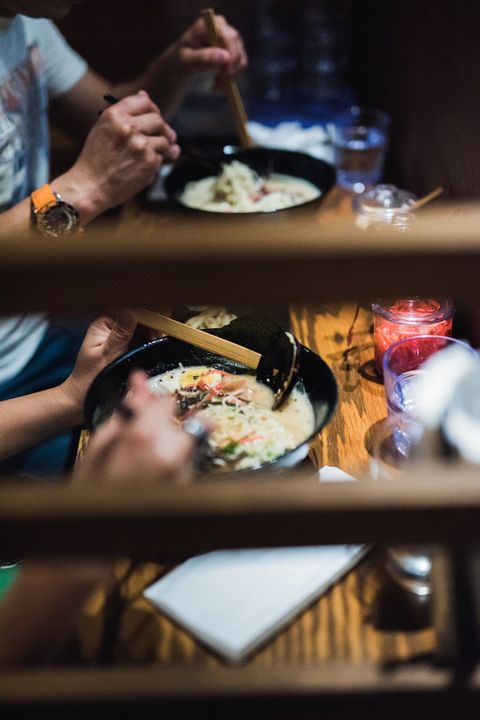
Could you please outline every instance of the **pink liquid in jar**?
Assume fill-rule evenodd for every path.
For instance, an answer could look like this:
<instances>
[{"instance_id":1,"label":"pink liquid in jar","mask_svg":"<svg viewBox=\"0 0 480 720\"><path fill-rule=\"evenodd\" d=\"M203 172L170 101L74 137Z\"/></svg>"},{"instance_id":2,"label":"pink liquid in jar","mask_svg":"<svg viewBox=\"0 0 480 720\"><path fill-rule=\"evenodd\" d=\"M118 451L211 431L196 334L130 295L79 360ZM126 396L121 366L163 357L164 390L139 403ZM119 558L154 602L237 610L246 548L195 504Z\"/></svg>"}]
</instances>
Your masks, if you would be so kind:
<instances>
[{"instance_id":1,"label":"pink liquid in jar","mask_svg":"<svg viewBox=\"0 0 480 720\"><path fill-rule=\"evenodd\" d=\"M382 375L382 361L384 352L395 342L412 336L430 334L428 335L451 336L452 332L454 309L452 301L448 298L427 298L415 296L416 297L387 300L379 299L371 306L374 324L374 354L375 366L378 373Z\"/></svg>"}]
</instances>

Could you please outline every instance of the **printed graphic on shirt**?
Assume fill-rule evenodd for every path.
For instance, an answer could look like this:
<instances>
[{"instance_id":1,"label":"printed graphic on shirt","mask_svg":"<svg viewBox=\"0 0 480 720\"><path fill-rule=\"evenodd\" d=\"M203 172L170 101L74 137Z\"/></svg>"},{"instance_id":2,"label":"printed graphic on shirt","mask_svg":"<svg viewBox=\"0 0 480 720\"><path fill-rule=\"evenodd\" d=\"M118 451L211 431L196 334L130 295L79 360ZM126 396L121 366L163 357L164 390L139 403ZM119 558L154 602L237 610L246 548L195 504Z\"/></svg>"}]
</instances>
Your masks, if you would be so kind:
<instances>
[{"instance_id":1,"label":"printed graphic on shirt","mask_svg":"<svg viewBox=\"0 0 480 720\"><path fill-rule=\"evenodd\" d=\"M13 69L5 83L0 86L0 212L17 203L26 197L37 187L44 182L44 178L48 176L49 150L48 122L46 117L47 107L47 92L41 71L41 60L37 46L30 46L23 61Z\"/></svg>"}]
</instances>

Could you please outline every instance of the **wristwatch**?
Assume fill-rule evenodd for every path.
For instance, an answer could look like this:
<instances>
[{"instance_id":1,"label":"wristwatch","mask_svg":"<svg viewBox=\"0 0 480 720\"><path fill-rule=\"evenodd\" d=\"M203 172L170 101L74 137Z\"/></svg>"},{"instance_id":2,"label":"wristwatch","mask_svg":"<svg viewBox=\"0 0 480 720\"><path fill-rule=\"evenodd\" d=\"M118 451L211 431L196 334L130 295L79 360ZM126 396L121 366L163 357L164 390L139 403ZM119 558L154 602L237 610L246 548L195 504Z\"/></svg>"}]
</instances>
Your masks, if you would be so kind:
<instances>
[{"instance_id":1,"label":"wristwatch","mask_svg":"<svg viewBox=\"0 0 480 720\"><path fill-rule=\"evenodd\" d=\"M74 206L64 201L58 193L54 192L50 185L46 184L31 193L31 198L32 220L37 229L46 237L60 238L73 236L81 231L79 214Z\"/></svg>"}]
</instances>

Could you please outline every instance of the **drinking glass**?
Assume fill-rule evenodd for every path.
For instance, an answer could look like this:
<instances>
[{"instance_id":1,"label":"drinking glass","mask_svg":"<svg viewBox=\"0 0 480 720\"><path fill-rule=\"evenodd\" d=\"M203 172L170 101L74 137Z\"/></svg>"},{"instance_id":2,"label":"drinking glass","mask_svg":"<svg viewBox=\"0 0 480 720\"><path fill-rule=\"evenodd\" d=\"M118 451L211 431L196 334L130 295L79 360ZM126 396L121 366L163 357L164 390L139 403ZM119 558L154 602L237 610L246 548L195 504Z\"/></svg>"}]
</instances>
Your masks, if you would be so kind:
<instances>
[{"instance_id":1,"label":"drinking glass","mask_svg":"<svg viewBox=\"0 0 480 720\"><path fill-rule=\"evenodd\" d=\"M375 481L401 481L405 468L415 451L416 446L420 443L424 429L422 425L406 413L400 413L390 416L382 422L375 433L372 441L370 475ZM431 593L432 548L424 544L395 544L387 547L387 569L392 578L404 588L420 596L425 596Z\"/></svg>"},{"instance_id":2,"label":"drinking glass","mask_svg":"<svg viewBox=\"0 0 480 720\"><path fill-rule=\"evenodd\" d=\"M348 108L334 118L330 126L334 152L334 163L337 175L337 184L349 190L360 193L373 186L381 180L386 152L388 144L390 119L387 113L377 109L357 106L355 105Z\"/></svg>"},{"instance_id":3,"label":"drinking glass","mask_svg":"<svg viewBox=\"0 0 480 720\"><path fill-rule=\"evenodd\" d=\"M427 359L436 353L447 348L455 346L466 349L470 353L476 355L476 351L466 342L449 336L429 335L416 335L398 341L391 345L385 352L383 356L383 372L386 402L390 414L406 412L415 418L418 411L416 393L416 386L419 379L427 373L423 366ZM438 388L439 393L442 388Z\"/></svg>"}]
</instances>

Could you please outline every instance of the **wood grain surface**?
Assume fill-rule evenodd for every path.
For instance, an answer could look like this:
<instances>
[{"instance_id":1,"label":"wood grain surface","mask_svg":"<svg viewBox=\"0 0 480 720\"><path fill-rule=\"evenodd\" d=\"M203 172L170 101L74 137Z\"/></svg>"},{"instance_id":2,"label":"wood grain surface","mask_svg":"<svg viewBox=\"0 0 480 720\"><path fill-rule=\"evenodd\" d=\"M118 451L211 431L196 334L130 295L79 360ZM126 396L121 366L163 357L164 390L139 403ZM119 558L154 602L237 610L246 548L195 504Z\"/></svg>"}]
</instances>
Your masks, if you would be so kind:
<instances>
[{"instance_id":1,"label":"wood grain surface","mask_svg":"<svg viewBox=\"0 0 480 720\"><path fill-rule=\"evenodd\" d=\"M336 661L348 661L355 665L368 662L393 663L427 656L435 651L435 633L430 622L430 607L428 601L411 596L396 586L386 573L383 548L377 547L354 569L248 660L248 664L264 668L294 667ZM355 306L350 303L317 307L294 306L291 310L291 327L300 341L321 355L333 370L339 386L339 400L336 413L312 445L310 457L315 466L333 465L359 477L368 472L370 438L375 426L386 415L383 386L374 373L371 328L371 314L368 307L362 308L355 323L351 346L347 346L347 337L355 312ZM126 560L118 568L118 583L109 594L99 592L86 607L77 636L77 656L86 661L133 663L151 661L167 665L181 663L205 667L215 667L224 662L152 606L143 596L143 590L170 568L149 563L136 565Z\"/></svg>"},{"instance_id":2,"label":"wood grain surface","mask_svg":"<svg viewBox=\"0 0 480 720\"><path fill-rule=\"evenodd\" d=\"M248 663L265 668L305 665L341 660L357 664L369 661L382 663L402 661L427 655L435 651L435 632L431 625L429 602L406 593L393 583L386 574L383 549L375 546L358 566L315 602L284 630L251 657ZM357 308L352 302L317 306L292 305L290 309L291 330L301 342L322 356L335 374L339 390L338 405L334 416L312 444L310 458L315 467L332 464L355 476L362 477L368 472L370 439L377 423L386 415L383 387L373 369L372 318L368 304L361 307L348 346L348 337ZM183 663L205 666L215 666L223 663L185 631L166 618L143 597L143 590L170 568L153 564L137 565L126 560L118 569L118 584L110 594L100 593L88 604L80 624L77 639L79 656L87 661ZM334 188L320 208L321 219L337 218L352 220L351 195ZM147 222L152 230L155 220L150 211L146 219L140 205L131 205L124 211L129 218ZM158 228L168 221L164 214L158 217Z\"/></svg>"}]
</instances>

